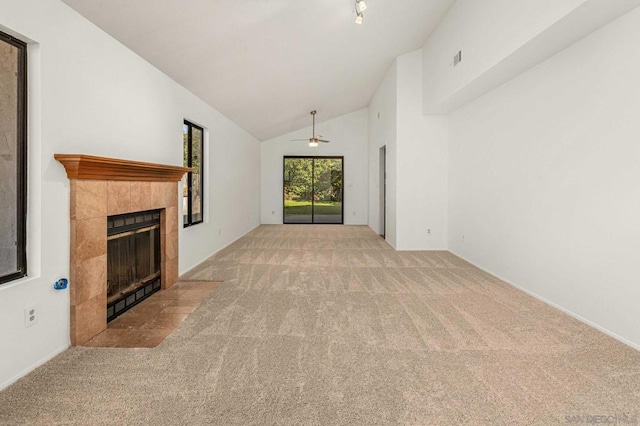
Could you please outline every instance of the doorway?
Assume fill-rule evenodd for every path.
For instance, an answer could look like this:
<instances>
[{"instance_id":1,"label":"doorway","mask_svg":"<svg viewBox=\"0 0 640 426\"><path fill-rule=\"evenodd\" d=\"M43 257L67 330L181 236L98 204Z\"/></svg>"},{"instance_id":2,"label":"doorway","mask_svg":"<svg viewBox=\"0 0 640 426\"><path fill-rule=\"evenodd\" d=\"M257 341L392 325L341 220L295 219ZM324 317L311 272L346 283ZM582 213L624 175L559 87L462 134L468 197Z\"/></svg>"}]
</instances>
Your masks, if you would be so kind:
<instances>
[{"instance_id":1,"label":"doorway","mask_svg":"<svg viewBox=\"0 0 640 426\"><path fill-rule=\"evenodd\" d=\"M384 239L386 236L386 145L380 148L379 153L379 213L380 223L379 222L380 229L380 234Z\"/></svg>"},{"instance_id":2,"label":"doorway","mask_svg":"<svg viewBox=\"0 0 640 426\"><path fill-rule=\"evenodd\" d=\"M283 224L343 224L343 184L344 180L343 171L343 157L308 157L284 156L283 162Z\"/></svg>"}]
</instances>

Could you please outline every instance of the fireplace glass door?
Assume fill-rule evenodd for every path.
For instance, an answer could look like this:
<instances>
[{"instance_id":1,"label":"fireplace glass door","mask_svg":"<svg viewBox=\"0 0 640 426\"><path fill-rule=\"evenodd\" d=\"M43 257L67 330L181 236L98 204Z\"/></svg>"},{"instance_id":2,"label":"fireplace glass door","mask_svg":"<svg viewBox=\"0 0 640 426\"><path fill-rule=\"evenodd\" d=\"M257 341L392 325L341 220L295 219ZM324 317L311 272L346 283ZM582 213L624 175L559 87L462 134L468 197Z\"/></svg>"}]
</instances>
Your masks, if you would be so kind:
<instances>
[{"instance_id":1,"label":"fireplace glass door","mask_svg":"<svg viewBox=\"0 0 640 426\"><path fill-rule=\"evenodd\" d=\"M160 243L160 211L152 211L108 217L107 242L107 319L110 321L161 288L160 273L161 248Z\"/></svg>"}]
</instances>

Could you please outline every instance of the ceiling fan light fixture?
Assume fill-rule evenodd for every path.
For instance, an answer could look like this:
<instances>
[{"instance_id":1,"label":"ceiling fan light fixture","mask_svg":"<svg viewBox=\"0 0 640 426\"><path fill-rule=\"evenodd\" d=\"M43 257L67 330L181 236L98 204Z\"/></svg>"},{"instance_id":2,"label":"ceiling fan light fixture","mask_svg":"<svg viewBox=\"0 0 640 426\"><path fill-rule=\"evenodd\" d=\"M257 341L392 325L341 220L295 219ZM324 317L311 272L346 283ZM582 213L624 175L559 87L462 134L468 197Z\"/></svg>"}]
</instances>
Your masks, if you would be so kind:
<instances>
[{"instance_id":1,"label":"ceiling fan light fixture","mask_svg":"<svg viewBox=\"0 0 640 426\"><path fill-rule=\"evenodd\" d=\"M364 12L367 8L367 6L365 0L358 0L356 1L357 5L357 10L360 12Z\"/></svg>"},{"instance_id":2,"label":"ceiling fan light fixture","mask_svg":"<svg viewBox=\"0 0 640 426\"><path fill-rule=\"evenodd\" d=\"M355 23L359 25L361 25L363 22L363 14L360 12L358 12L356 17L355 19Z\"/></svg>"},{"instance_id":3,"label":"ceiling fan light fixture","mask_svg":"<svg viewBox=\"0 0 640 426\"><path fill-rule=\"evenodd\" d=\"M314 148L317 147L320 142L323 143L328 143L331 141L327 140L321 138L324 137L320 135L315 133L316 129L315 128L315 116L317 112L314 110L310 112L310 113L312 117L312 137L308 139L294 139L291 141L308 141L310 147Z\"/></svg>"}]
</instances>

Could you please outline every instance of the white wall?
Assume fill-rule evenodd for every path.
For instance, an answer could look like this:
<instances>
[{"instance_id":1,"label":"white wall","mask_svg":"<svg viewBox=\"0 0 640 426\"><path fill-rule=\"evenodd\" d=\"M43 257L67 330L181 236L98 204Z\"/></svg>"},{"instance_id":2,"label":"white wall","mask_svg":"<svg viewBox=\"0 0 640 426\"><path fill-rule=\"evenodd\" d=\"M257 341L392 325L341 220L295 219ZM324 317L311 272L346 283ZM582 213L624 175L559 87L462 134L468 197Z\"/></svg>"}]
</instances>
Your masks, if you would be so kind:
<instances>
[{"instance_id":1,"label":"white wall","mask_svg":"<svg viewBox=\"0 0 640 426\"><path fill-rule=\"evenodd\" d=\"M394 247L396 246L396 149L397 127L397 63L394 61L381 84L374 95L369 105L368 135L369 167L369 201L368 205L369 217L368 225L376 232L380 234L381 230L379 184L380 180L379 169L379 151L382 146L386 146L386 165L387 169L386 198L386 241Z\"/></svg>"},{"instance_id":2,"label":"white wall","mask_svg":"<svg viewBox=\"0 0 640 426\"><path fill-rule=\"evenodd\" d=\"M387 192L386 239L397 250L445 250L448 246L447 227L447 121L445 116L422 116L422 49L397 57L369 104L369 225L375 232L380 232L379 147L387 145Z\"/></svg>"},{"instance_id":3,"label":"white wall","mask_svg":"<svg viewBox=\"0 0 640 426\"><path fill-rule=\"evenodd\" d=\"M447 227L447 120L445 116L422 116L422 49L397 57L397 241L396 247L400 250L442 250L448 248Z\"/></svg>"},{"instance_id":4,"label":"white wall","mask_svg":"<svg viewBox=\"0 0 640 426\"><path fill-rule=\"evenodd\" d=\"M59 1L0 0L0 29L31 42L29 61L29 137L28 278L0 286L0 388L4 387L36 366L69 346L69 292L52 290L54 281L69 274L69 183L62 166L53 159L53 153L81 153L179 165L182 161L182 119L188 118L206 127L209 133L208 156L210 161L207 180L212 195L209 199L208 223L180 233L180 272L259 224L259 146L256 140L190 93ZM37 304L39 323L27 329L24 324L24 307Z\"/></svg>"},{"instance_id":5,"label":"white wall","mask_svg":"<svg viewBox=\"0 0 640 426\"><path fill-rule=\"evenodd\" d=\"M479 1L469 0L458 0L423 47L425 68L423 112L431 114L448 113L502 84L552 56L563 49L640 5L640 0L541 0L533 2L526 0L514 0L507 2L497 0ZM453 57L461 49L463 53L461 63L453 67Z\"/></svg>"},{"instance_id":6,"label":"white wall","mask_svg":"<svg viewBox=\"0 0 640 426\"><path fill-rule=\"evenodd\" d=\"M541 0L533 2L526 0L513 0L506 2L499 0L488 0L480 2L473 0L458 0L449 11L441 23L424 45L425 74L424 79L424 100L425 110L435 104L440 104L510 55L586 0ZM461 48L463 52L463 63L453 68L453 57Z\"/></svg>"},{"instance_id":7,"label":"white wall","mask_svg":"<svg viewBox=\"0 0 640 426\"><path fill-rule=\"evenodd\" d=\"M368 185L367 166L368 162L367 143L367 130L368 112L366 108L358 111L323 122L316 122L316 132L332 142L313 148L303 141L295 141L291 140L309 138L312 133L311 126L261 143L262 157L262 224L283 224L283 156L344 156L344 223L348 225L367 225Z\"/></svg>"},{"instance_id":8,"label":"white wall","mask_svg":"<svg viewBox=\"0 0 640 426\"><path fill-rule=\"evenodd\" d=\"M635 346L640 349L640 284L640 184L640 145L637 138L640 133L640 50L636 47L640 36L640 9L636 9L524 74L454 113L450 118L450 242L451 250L503 278Z\"/></svg>"},{"instance_id":9,"label":"white wall","mask_svg":"<svg viewBox=\"0 0 640 426\"><path fill-rule=\"evenodd\" d=\"M205 105L206 113L202 116L205 121L195 120L199 124L205 124L208 142L206 152L208 166L205 172L205 192L208 196L205 200L205 223L180 230L180 241L179 264L181 274L199 264L213 253L228 245L260 224L260 143L253 137L213 109ZM186 97L193 98L193 94L183 91ZM185 98L185 110L189 103ZM186 118L192 117L187 113Z\"/></svg>"}]
</instances>

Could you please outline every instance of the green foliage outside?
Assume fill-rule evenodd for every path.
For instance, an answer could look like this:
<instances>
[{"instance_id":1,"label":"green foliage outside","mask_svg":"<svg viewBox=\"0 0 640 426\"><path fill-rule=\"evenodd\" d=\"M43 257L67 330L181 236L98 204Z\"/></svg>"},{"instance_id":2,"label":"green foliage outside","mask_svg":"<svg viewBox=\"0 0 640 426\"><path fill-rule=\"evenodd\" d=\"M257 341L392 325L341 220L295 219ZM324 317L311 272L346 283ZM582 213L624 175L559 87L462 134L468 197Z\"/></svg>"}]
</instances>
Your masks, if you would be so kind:
<instances>
[{"instance_id":1,"label":"green foliage outside","mask_svg":"<svg viewBox=\"0 0 640 426\"><path fill-rule=\"evenodd\" d=\"M183 197L188 197L188 188L187 179L191 178L192 198L192 212L196 220L201 220L201 204L202 194L201 181L202 179L201 174L203 139L203 134L201 130L195 127L191 127L191 148L192 150L191 161L189 161L189 143L188 136L189 126L183 123L183 166L192 168L191 174L186 174L183 178L184 185L183 188Z\"/></svg>"},{"instance_id":2,"label":"green foliage outside","mask_svg":"<svg viewBox=\"0 0 640 426\"><path fill-rule=\"evenodd\" d=\"M303 158L297 158L293 159L286 159L284 167L284 184L285 200L294 201L310 201L313 195L313 201L340 202L342 195L342 178L341 161L332 159L319 159Z\"/></svg>"},{"instance_id":3,"label":"green foliage outside","mask_svg":"<svg viewBox=\"0 0 640 426\"><path fill-rule=\"evenodd\" d=\"M202 155L201 156L202 140L202 132L196 128L192 128L192 162L191 166L193 170L193 173L199 175L200 173L201 163L200 159ZM184 167L189 167L188 148L188 126L183 124L183 163Z\"/></svg>"}]
</instances>

